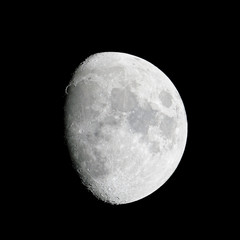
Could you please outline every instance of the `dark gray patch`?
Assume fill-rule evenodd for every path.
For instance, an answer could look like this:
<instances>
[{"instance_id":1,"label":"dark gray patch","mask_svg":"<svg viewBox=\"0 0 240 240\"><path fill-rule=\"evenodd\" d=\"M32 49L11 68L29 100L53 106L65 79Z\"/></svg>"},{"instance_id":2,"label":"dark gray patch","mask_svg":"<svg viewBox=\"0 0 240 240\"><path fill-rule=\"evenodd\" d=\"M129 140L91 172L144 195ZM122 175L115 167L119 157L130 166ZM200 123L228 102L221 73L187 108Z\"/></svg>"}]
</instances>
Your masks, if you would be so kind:
<instances>
[{"instance_id":1,"label":"dark gray patch","mask_svg":"<svg viewBox=\"0 0 240 240\"><path fill-rule=\"evenodd\" d=\"M151 152L155 153L159 153L160 151L159 142L153 141L152 143L151 141L150 150Z\"/></svg>"},{"instance_id":2,"label":"dark gray patch","mask_svg":"<svg viewBox=\"0 0 240 240\"><path fill-rule=\"evenodd\" d=\"M103 120L104 124L112 126L117 126L119 122L112 116L109 116L104 119Z\"/></svg>"},{"instance_id":3,"label":"dark gray patch","mask_svg":"<svg viewBox=\"0 0 240 240\"><path fill-rule=\"evenodd\" d=\"M172 137L173 134L177 125L177 124L173 117L170 117L166 115L165 114L160 124L160 128L163 134L168 138Z\"/></svg>"},{"instance_id":4,"label":"dark gray patch","mask_svg":"<svg viewBox=\"0 0 240 240\"><path fill-rule=\"evenodd\" d=\"M99 86L95 83L90 83L86 84L83 82L81 82L77 84L77 86L72 85L70 88L66 104L66 112L72 117L70 118L76 119L79 121L88 121L98 116L99 112L96 111L91 108L92 104L95 102L96 98L96 93L99 88Z\"/></svg>"},{"instance_id":5,"label":"dark gray patch","mask_svg":"<svg viewBox=\"0 0 240 240\"><path fill-rule=\"evenodd\" d=\"M92 132L93 137L94 135L95 141L103 140L106 141L110 141L111 137L110 135L104 132L104 126L108 125L113 126L113 127L118 125L118 124L117 120L113 117L107 117L100 122L95 123L95 125Z\"/></svg>"},{"instance_id":6,"label":"dark gray patch","mask_svg":"<svg viewBox=\"0 0 240 240\"><path fill-rule=\"evenodd\" d=\"M111 140L111 136L108 134L104 133L102 129L96 129L94 133L95 138L97 142L101 140L106 141L104 142L109 142Z\"/></svg>"},{"instance_id":7,"label":"dark gray patch","mask_svg":"<svg viewBox=\"0 0 240 240\"><path fill-rule=\"evenodd\" d=\"M105 78L109 78L113 77L113 76L118 78L121 79L119 78L124 78L124 68L121 66L117 66L109 67L107 64L106 66L102 66L99 68L95 68L90 71L91 74L94 75L99 75L104 77Z\"/></svg>"},{"instance_id":8,"label":"dark gray patch","mask_svg":"<svg viewBox=\"0 0 240 240\"><path fill-rule=\"evenodd\" d=\"M131 128L132 129L136 132L147 134L149 126L149 125L154 123L155 119L156 111L152 110L152 109L148 104L146 108L137 107L133 112L129 114L128 118L128 122Z\"/></svg>"},{"instance_id":9,"label":"dark gray patch","mask_svg":"<svg viewBox=\"0 0 240 240\"><path fill-rule=\"evenodd\" d=\"M127 88L122 89L118 88L113 88L111 92L111 104L113 109L116 110L123 112L128 112L130 111L137 106L137 103L136 96Z\"/></svg>"},{"instance_id":10,"label":"dark gray patch","mask_svg":"<svg viewBox=\"0 0 240 240\"><path fill-rule=\"evenodd\" d=\"M79 151L78 163L80 166L82 174L84 175L84 172L91 176L93 178L101 178L109 174L109 172L105 164L106 160L101 154L101 153L96 150L93 150L94 156L89 155L86 151L87 150L83 149Z\"/></svg>"},{"instance_id":11,"label":"dark gray patch","mask_svg":"<svg viewBox=\"0 0 240 240\"><path fill-rule=\"evenodd\" d=\"M161 91L161 93L160 93L159 97L163 105L168 108L172 105L172 97L169 93L165 91Z\"/></svg>"},{"instance_id":12,"label":"dark gray patch","mask_svg":"<svg viewBox=\"0 0 240 240\"><path fill-rule=\"evenodd\" d=\"M102 136L101 129L100 128L96 128L94 132L95 133L93 133L96 138L101 138Z\"/></svg>"},{"instance_id":13,"label":"dark gray patch","mask_svg":"<svg viewBox=\"0 0 240 240\"><path fill-rule=\"evenodd\" d=\"M124 76L124 67L120 66L114 66L109 68L108 66L105 70L104 68L104 73L111 74L120 76L120 75Z\"/></svg>"}]
</instances>

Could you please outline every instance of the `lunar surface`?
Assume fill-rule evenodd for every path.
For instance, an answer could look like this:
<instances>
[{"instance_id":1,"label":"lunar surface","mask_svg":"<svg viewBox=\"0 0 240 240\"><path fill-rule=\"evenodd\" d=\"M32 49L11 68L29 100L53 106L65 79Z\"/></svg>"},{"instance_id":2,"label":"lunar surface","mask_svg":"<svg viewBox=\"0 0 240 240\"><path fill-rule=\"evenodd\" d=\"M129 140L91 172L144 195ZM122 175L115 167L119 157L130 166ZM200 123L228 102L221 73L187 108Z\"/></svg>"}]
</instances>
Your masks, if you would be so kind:
<instances>
[{"instance_id":1,"label":"lunar surface","mask_svg":"<svg viewBox=\"0 0 240 240\"><path fill-rule=\"evenodd\" d=\"M86 59L77 69L72 79L66 89L65 120L66 137L73 164L83 183L97 198L112 204L125 204L139 200L151 194L163 185L173 173L179 164L185 148L187 136L187 121L185 109L181 98L176 88L167 76L155 66L147 61L136 56L124 53L112 52L104 52L95 54Z\"/></svg>"}]
</instances>

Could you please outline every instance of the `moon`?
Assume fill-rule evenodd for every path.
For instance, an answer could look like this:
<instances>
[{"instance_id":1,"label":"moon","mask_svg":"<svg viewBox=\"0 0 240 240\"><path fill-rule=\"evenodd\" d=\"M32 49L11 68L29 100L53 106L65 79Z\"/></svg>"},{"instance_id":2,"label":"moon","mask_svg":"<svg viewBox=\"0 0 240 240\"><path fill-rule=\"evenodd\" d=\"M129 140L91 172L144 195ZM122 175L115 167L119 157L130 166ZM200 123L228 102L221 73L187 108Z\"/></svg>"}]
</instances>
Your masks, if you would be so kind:
<instances>
[{"instance_id":1,"label":"moon","mask_svg":"<svg viewBox=\"0 0 240 240\"><path fill-rule=\"evenodd\" d=\"M69 84L66 88L66 100L64 108L65 122L65 135L72 162L83 183L98 199L111 204L125 204L137 201L149 195L161 187L170 177L178 166L185 149L187 137L187 118L183 102L175 86L163 72L151 63L139 57L125 53L115 52L102 52L90 56L77 68Z\"/></svg>"}]
</instances>

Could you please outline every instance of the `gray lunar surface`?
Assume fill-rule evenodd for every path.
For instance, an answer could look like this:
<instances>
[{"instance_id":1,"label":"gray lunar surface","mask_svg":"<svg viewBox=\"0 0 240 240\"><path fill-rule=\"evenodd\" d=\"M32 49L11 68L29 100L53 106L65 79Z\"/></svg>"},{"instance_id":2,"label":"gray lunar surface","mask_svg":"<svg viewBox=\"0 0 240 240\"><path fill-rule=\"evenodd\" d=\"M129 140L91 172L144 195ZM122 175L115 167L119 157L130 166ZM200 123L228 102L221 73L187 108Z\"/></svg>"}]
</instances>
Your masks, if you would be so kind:
<instances>
[{"instance_id":1,"label":"gray lunar surface","mask_svg":"<svg viewBox=\"0 0 240 240\"><path fill-rule=\"evenodd\" d=\"M72 79L66 89L65 117L66 137L72 160L85 186L98 198L112 204L123 204L133 202L143 198L155 191L167 181L179 164L185 148L187 136L187 121L185 109L179 93L168 77L160 70L152 64L143 59L129 54L113 52L103 52L91 56L78 67Z\"/></svg>"}]
</instances>

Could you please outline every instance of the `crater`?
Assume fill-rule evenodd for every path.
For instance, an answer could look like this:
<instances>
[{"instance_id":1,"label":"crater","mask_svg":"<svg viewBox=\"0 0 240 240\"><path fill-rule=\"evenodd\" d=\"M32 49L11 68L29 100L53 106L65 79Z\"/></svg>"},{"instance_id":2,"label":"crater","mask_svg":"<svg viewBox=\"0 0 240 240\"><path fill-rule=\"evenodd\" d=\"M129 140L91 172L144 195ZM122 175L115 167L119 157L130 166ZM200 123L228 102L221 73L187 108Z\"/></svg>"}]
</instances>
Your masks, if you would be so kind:
<instances>
[{"instance_id":1,"label":"crater","mask_svg":"<svg viewBox=\"0 0 240 240\"><path fill-rule=\"evenodd\" d=\"M172 95L169 93L163 90L159 95L159 97L163 105L164 106L168 108L172 105Z\"/></svg>"},{"instance_id":2,"label":"crater","mask_svg":"<svg viewBox=\"0 0 240 240\"><path fill-rule=\"evenodd\" d=\"M128 112L135 108L137 105L137 100L135 95L127 88L122 89L120 88L113 88L111 92L111 105L114 110L117 110L123 112Z\"/></svg>"},{"instance_id":3,"label":"crater","mask_svg":"<svg viewBox=\"0 0 240 240\"><path fill-rule=\"evenodd\" d=\"M149 125L154 123L155 121L156 110L155 112L153 109L149 106L151 105L147 105L146 108L137 107L134 111L129 114L128 118L128 122L130 126L133 131L145 134L147 134L149 126Z\"/></svg>"}]
</instances>

